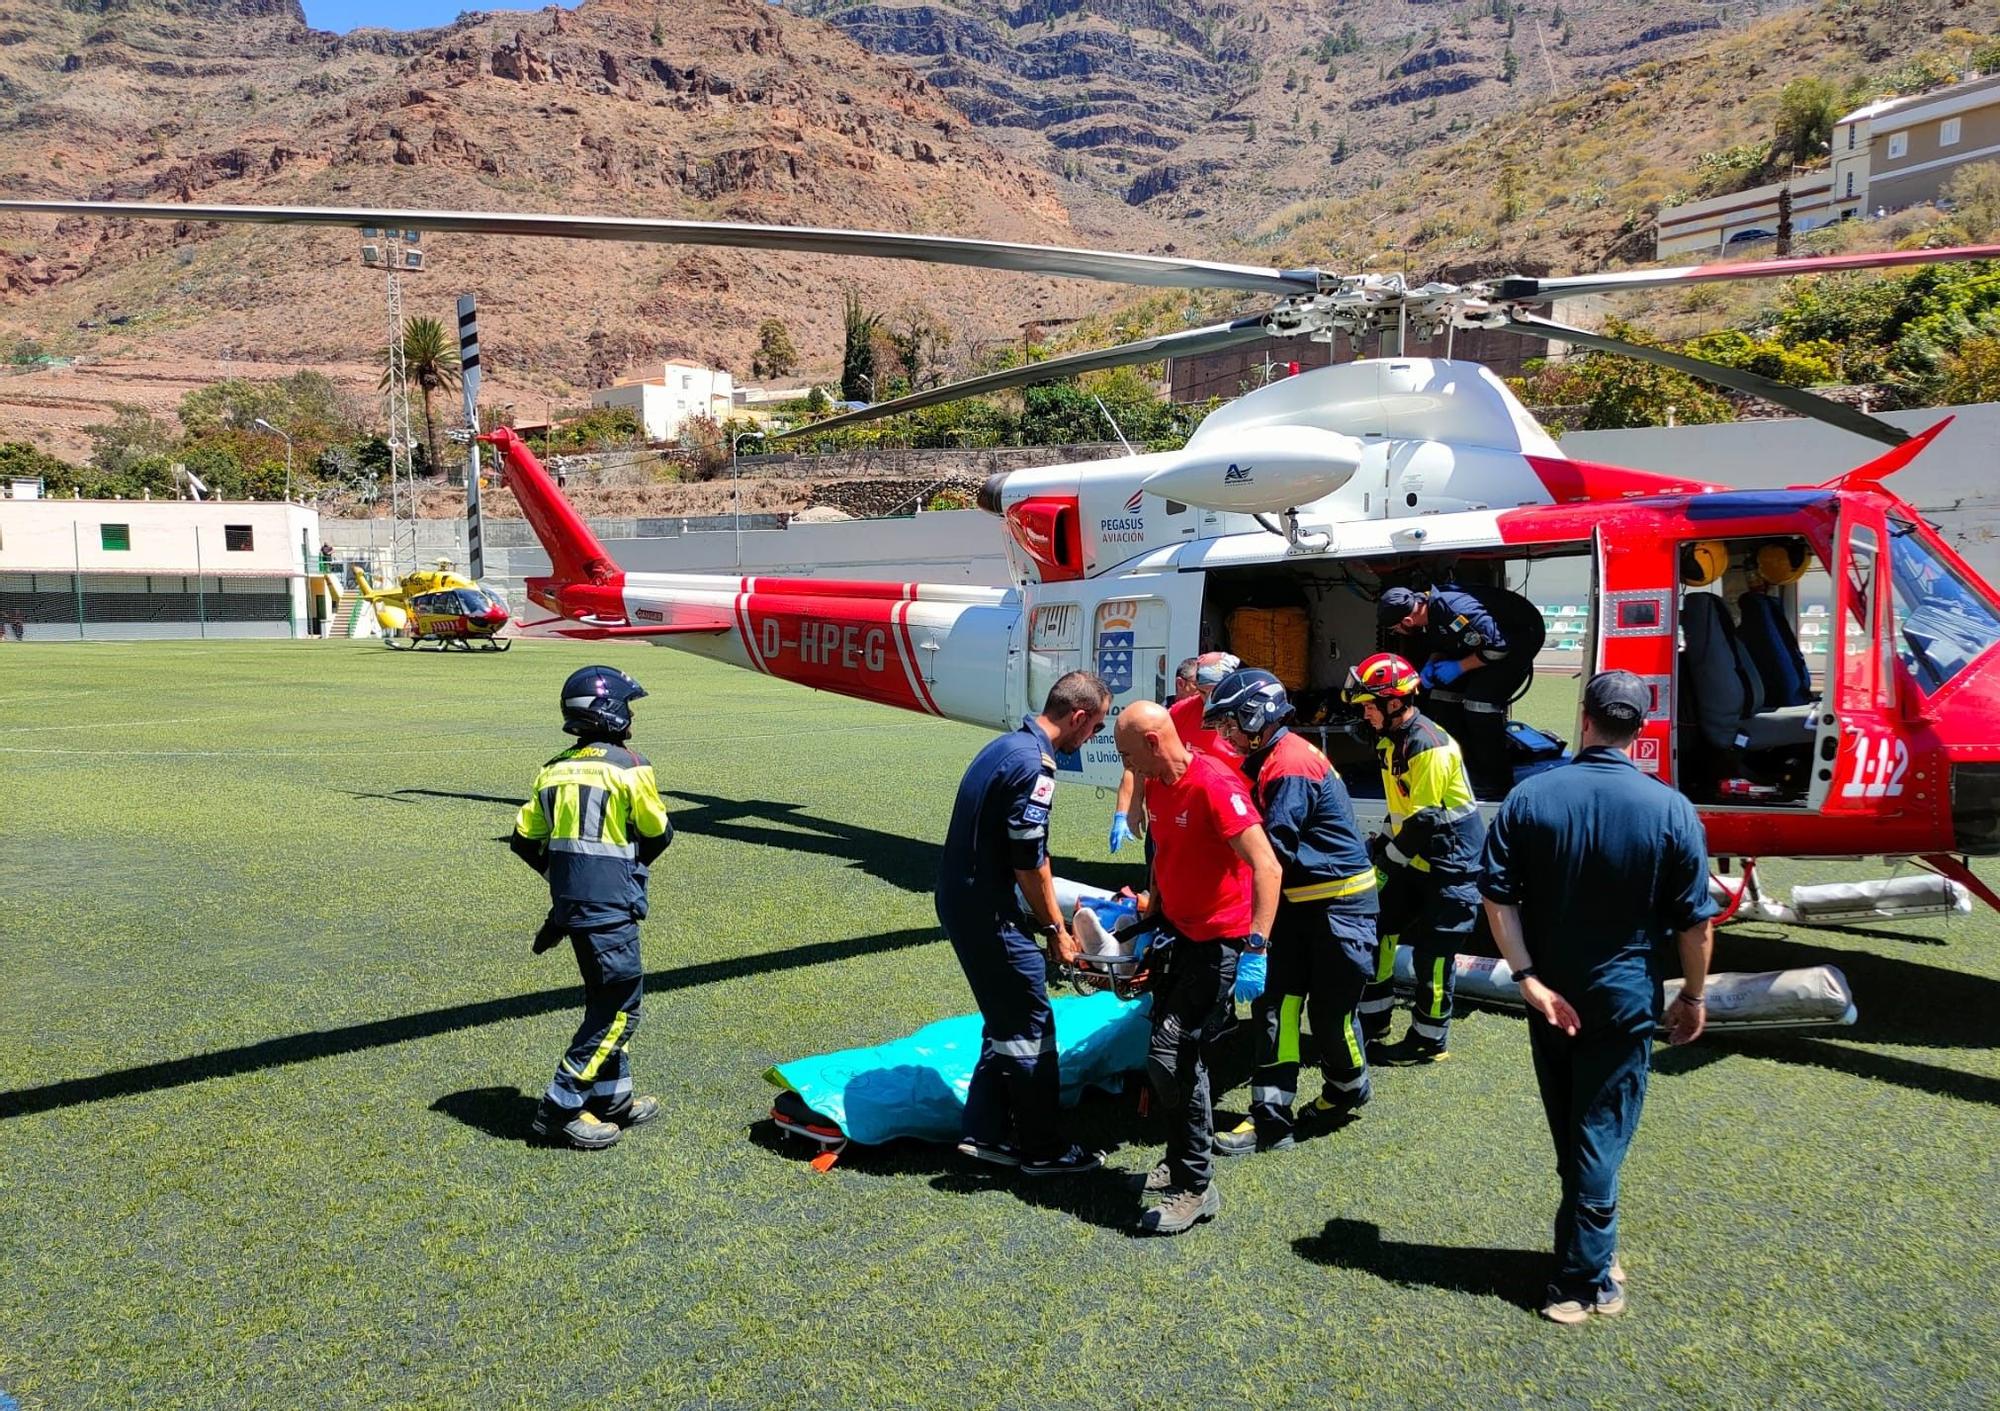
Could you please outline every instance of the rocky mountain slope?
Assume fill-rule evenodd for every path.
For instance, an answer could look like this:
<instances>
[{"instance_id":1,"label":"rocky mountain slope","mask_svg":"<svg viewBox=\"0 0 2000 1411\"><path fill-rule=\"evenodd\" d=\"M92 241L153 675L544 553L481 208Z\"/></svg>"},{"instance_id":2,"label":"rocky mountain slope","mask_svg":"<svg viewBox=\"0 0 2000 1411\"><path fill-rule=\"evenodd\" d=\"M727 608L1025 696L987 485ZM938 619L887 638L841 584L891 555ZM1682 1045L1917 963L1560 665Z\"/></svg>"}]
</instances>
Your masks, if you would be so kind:
<instances>
[{"instance_id":1,"label":"rocky mountain slope","mask_svg":"<svg viewBox=\"0 0 2000 1411\"><path fill-rule=\"evenodd\" d=\"M1012 139L1014 151L1145 210L1198 228L1209 241L1240 239L1272 211L1304 199L1378 189L1468 131L1556 94L1573 93L1640 63L1683 55L1792 1L1728 6L1668 0L1250 0L787 0L793 9L823 17L872 51L905 60L969 119Z\"/></svg>"},{"instance_id":2,"label":"rocky mountain slope","mask_svg":"<svg viewBox=\"0 0 2000 1411\"><path fill-rule=\"evenodd\" d=\"M94 0L90 6L0 0L0 190L11 195L590 212L935 230L1011 239L1145 246L1154 230L1122 207L1095 213L1087 192L1072 201L1060 177L997 149L911 69L874 57L827 27L755 0L710 0L697 8L592 0L577 10L465 17L440 31L332 35L309 30L294 0ZM677 354L716 359L745 373L757 321L778 313L810 356L838 350L841 286L852 282L875 308L918 297L951 314L964 339L1009 336L1052 297L1054 283L823 257L755 257L668 247L443 237L430 241L428 273L404 281L410 311L446 315L461 289L481 296L490 366L555 398ZM32 336L53 351L209 359L367 362L386 336L380 276L359 265L356 237L343 232L41 220L0 226L0 335ZM1104 293L1065 281L1058 309Z\"/></svg>"}]
</instances>

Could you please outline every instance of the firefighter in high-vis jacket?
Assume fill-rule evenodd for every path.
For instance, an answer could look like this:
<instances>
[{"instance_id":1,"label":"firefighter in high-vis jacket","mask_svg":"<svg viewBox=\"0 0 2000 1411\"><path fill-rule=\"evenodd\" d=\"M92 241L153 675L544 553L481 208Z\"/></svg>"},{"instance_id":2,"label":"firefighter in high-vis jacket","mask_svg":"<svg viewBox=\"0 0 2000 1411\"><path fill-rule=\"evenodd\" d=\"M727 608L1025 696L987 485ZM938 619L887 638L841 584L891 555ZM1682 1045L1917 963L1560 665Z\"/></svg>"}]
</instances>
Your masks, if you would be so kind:
<instances>
[{"instance_id":1,"label":"firefighter in high-vis jacket","mask_svg":"<svg viewBox=\"0 0 2000 1411\"><path fill-rule=\"evenodd\" d=\"M548 880L552 906L532 946L537 955L569 938L584 982L585 1006L582 1020L532 1119L535 1134L589 1151L611 1146L625 1129L649 1121L660 1112L656 1097L633 1095L628 1052L639 1023L643 986L639 925L647 912L646 886L650 865L671 842L672 832L649 761L630 746L631 702L647 694L634 679L611 667L589 666L570 675L561 691L562 728L579 741L542 767L510 841L513 850Z\"/></svg>"},{"instance_id":2,"label":"firefighter in high-vis jacket","mask_svg":"<svg viewBox=\"0 0 2000 1411\"><path fill-rule=\"evenodd\" d=\"M1369 1037L1368 1058L1381 1063L1431 1063L1445 1058L1454 992L1454 959L1473 935L1479 904L1477 878L1485 834L1458 743L1418 710L1421 674L1406 658L1381 652L1350 669L1342 699L1359 710L1376 739L1386 799L1385 831L1370 842L1370 850L1385 877L1380 909L1380 947L1376 977L1361 1005L1363 1030ZM1416 986L1410 1030L1397 1045L1383 1044L1392 1017L1394 961L1399 942L1412 947Z\"/></svg>"},{"instance_id":3,"label":"firefighter in high-vis jacket","mask_svg":"<svg viewBox=\"0 0 2000 1411\"><path fill-rule=\"evenodd\" d=\"M1345 787L1323 753L1285 724L1294 711L1281 681L1270 671L1243 668L1222 679L1209 698L1205 719L1244 758L1241 767L1284 877L1272 933L1267 987L1252 1006L1256 1051L1249 1118L1232 1131L1216 1134L1216 1150L1227 1157L1294 1146L1302 1011L1308 1016L1319 1047L1324 1087L1309 1111L1317 1120L1338 1121L1354 1114L1370 1099L1370 1084L1357 1009L1376 967L1377 877Z\"/></svg>"}]
</instances>

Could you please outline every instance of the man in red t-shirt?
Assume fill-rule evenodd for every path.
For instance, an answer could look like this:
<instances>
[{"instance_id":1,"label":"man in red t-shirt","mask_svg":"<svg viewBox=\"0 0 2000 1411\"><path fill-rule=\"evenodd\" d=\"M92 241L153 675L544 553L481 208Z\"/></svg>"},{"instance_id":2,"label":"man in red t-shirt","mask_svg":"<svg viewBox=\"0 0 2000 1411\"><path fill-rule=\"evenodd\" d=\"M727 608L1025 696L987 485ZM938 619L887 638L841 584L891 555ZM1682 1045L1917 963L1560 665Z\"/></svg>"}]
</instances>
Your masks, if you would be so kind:
<instances>
[{"instance_id":1,"label":"man in red t-shirt","mask_svg":"<svg viewBox=\"0 0 2000 1411\"><path fill-rule=\"evenodd\" d=\"M1148 1068L1153 1089L1170 1126L1165 1159L1146 1179L1146 1189L1162 1192L1161 1204L1141 1215L1137 1228L1146 1233L1176 1234L1219 1212L1219 1193L1213 1185L1213 1121L1209 1077L1210 1050L1225 1026L1233 999L1254 1000L1262 989L1264 955L1280 892L1282 873L1242 774L1211 756L1189 751L1164 707L1141 701L1119 715L1114 738L1126 766L1143 781L1154 849L1152 909L1164 927L1148 958L1155 976Z\"/></svg>"}]
</instances>

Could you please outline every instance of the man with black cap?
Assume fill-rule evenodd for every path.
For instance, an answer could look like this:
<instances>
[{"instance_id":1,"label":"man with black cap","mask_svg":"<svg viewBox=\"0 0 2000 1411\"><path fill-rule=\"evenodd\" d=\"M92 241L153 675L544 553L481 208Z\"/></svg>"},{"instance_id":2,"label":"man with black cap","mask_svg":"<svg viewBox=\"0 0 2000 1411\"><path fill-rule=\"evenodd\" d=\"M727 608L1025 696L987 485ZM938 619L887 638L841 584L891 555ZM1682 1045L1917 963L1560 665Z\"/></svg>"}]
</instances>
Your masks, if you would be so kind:
<instances>
[{"instance_id":1,"label":"man with black cap","mask_svg":"<svg viewBox=\"0 0 2000 1411\"><path fill-rule=\"evenodd\" d=\"M1480 886L1491 929L1528 1006L1534 1067L1556 1152L1561 1191L1554 1232L1556 1271L1541 1313L1556 1323L1575 1324L1625 1311L1624 1272L1616 1255L1618 1171L1640 1118L1654 1032L1662 1019L1662 960L1669 936L1677 945L1684 986L1664 1016L1671 1043L1689 1043L1702 1033L1712 917L1718 909L1709 895L1707 846L1701 822L1687 797L1640 772L1628 752L1652 711L1651 688L1631 672L1609 671L1592 678L1585 691L1581 746L1572 764L1534 776L1512 791L1487 835Z\"/></svg>"},{"instance_id":2,"label":"man with black cap","mask_svg":"<svg viewBox=\"0 0 2000 1411\"><path fill-rule=\"evenodd\" d=\"M1390 588L1378 600L1378 623L1389 632L1409 639L1406 655L1418 663L1428 693L1427 714L1461 745L1473 788L1481 799L1496 800L1505 797L1513 781L1506 748L1507 709L1529 678L1546 633L1538 610L1523 597L1502 587L1443 584L1423 593L1409 588Z\"/></svg>"}]
</instances>

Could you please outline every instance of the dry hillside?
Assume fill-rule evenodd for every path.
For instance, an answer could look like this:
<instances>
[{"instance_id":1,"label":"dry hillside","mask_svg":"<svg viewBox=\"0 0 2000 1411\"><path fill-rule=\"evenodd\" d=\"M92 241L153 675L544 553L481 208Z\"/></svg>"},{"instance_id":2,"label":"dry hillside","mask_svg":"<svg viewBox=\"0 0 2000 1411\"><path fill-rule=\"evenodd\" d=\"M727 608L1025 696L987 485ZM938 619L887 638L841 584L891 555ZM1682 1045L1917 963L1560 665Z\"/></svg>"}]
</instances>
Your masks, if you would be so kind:
<instances>
[{"instance_id":1,"label":"dry hillside","mask_svg":"<svg viewBox=\"0 0 2000 1411\"><path fill-rule=\"evenodd\" d=\"M0 10L0 188L9 194L575 211L911 228L1065 243L1146 243L1147 227L1121 208L1116 232L1073 214L1057 178L998 151L908 68L875 58L826 27L754 0L669 9L631 0L590 0L577 11L467 17L445 29L410 35L314 33L290 3L130 0L89 11L10 0ZM407 282L412 310L445 314L461 289L480 294L497 396L559 397L676 354L713 358L744 372L757 321L781 313L809 353L838 347L840 285L851 281L879 308L917 297L950 311L967 338L1008 334L1050 299L1054 284L863 261L458 237L432 241L429 273ZM36 220L0 228L0 335L33 336L52 351L200 362L367 362L385 337L379 278L358 265L354 236L341 233ZM1061 312L1084 307L1103 292L1070 284L1056 297Z\"/></svg>"}]
</instances>

